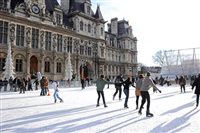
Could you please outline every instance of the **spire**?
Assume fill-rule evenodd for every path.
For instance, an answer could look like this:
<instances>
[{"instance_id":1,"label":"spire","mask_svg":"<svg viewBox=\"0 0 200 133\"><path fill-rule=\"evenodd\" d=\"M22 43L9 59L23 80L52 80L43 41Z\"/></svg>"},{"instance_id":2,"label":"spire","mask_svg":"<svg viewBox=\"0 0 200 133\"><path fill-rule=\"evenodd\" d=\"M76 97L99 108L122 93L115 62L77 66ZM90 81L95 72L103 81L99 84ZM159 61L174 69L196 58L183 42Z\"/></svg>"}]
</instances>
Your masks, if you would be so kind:
<instances>
[{"instance_id":1,"label":"spire","mask_svg":"<svg viewBox=\"0 0 200 133\"><path fill-rule=\"evenodd\" d=\"M97 4L97 9L95 14L95 18L99 19L104 21L102 14L100 10L100 6L98 5Z\"/></svg>"}]
</instances>

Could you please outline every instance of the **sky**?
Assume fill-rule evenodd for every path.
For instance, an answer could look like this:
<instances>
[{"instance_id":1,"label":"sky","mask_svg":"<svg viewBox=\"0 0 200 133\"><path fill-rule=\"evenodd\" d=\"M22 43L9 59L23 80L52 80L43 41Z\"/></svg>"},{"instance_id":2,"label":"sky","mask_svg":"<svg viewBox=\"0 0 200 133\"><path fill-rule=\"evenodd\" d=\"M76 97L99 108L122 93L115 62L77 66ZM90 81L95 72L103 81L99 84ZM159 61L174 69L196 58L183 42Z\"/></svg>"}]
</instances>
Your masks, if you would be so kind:
<instances>
[{"instance_id":1,"label":"sky","mask_svg":"<svg viewBox=\"0 0 200 133\"><path fill-rule=\"evenodd\" d=\"M126 19L132 27L133 31L133 35L138 39L137 47L138 55L138 62L148 66L157 65L153 62L152 57L157 51L162 50L174 50L200 47L200 7L199 9L200 1L198 0L91 0L92 4L92 8L95 13L98 4L99 4L104 20L109 22L112 18L116 17L120 20Z\"/></svg>"},{"instance_id":2,"label":"sky","mask_svg":"<svg viewBox=\"0 0 200 133\"><path fill-rule=\"evenodd\" d=\"M146 103L141 115L138 114L138 110L136 110L135 99L135 90L132 86L130 89L130 97L128 103L129 108L124 110L124 104L125 96L122 91L122 99L120 102L117 95L114 101L112 97L115 91L114 85L110 85L109 89L105 87L104 91L106 102L108 107L106 109L102 104L102 99L100 99L100 106L96 108L96 102L97 98L96 87L94 86L87 87L83 90L79 87L73 87L69 88L59 87L59 95L64 101L64 103L54 103L53 93L53 89L49 87L51 94L50 96L39 96L41 90L26 91L25 94L19 94L19 92L0 92L0 133L72 133L95 133L99 132L106 133L132 133L133 131L136 133L148 132L155 133L175 133L173 132L182 133L200 133L200 107L195 108L196 106L195 101L196 97L188 84L186 87L186 93L180 93L180 89L178 85L173 85L169 87L165 86L157 86L163 93L153 93L152 89L150 89L151 102L150 111L155 115L151 118L146 117L145 113L146 111ZM141 101L141 97L139 98L139 105Z\"/></svg>"}]
</instances>

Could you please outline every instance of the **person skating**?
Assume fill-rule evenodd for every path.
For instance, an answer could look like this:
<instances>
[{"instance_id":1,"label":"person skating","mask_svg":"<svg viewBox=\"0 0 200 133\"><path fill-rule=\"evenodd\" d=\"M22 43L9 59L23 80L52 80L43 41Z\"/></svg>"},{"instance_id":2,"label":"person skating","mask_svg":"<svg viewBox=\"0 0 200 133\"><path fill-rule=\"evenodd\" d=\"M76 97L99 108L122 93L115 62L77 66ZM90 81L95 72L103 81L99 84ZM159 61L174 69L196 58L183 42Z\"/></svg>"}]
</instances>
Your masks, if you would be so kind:
<instances>
[{"instance_id":1,"label":"person skating","mask_svg":"<svg viewBox=\"0 0 200 133\"><path fill-rule=\"evenodd\" d=\"M144 78L143 74L141 74L140 73L139 78L136 82L135 97L136 95L136 109L138 109L139 98L141 95L140 88L141 90L142 82Z\"/></svg>"},{"instance_id":2,"label":"person skating","mask_svg":"<svg viewBox=\"0 0 200 133\"><path fill-rule=\"evenodd\" d=\"M183 76L180 76L179 83L181 91L181 94L183 90L185 94L185 90L186 80Z\"/></svg>"},{"instance_id":3,"label":"person skating","mask_svg":"<svg viewBox=\"0 0 200 133\"><path fill-rule=\"evenodd\" d=\"M119 91L119 100L121 100L121 96L122 88L123 80L121 75L120 75L116 77L115 82L115 86L116 90L114 94L113 95L113 99L114 101L115 97Z\"/></svg>"},{"instance_id":4,"label":"person skating","mask_svg":"<svg viewBox=\"0 0 200 133\"><path fill-rule=\"evenodd\" d=\"M40 96L45 96L45 77L44 75L40 81L40 85L41 89Z\"/></svg>"},{"instance_id":5,"label":"person skating","mask_svg":"<svg viewBox=\"0 0 200 133\"><path fill-rule=\"evenodd\" d=\"M109 82L104 79L104 75L101 75L100 78L95 81L92 82L96 83L97 93L98 94L97 103L96 107L100 106L99 102L100 98L100 96L102 96L104 107L107 107L106 102L105 103L104 91L103 91L106 84L110 83L111 85L111 82Z\"/></svg>"},{"instance_id":6,"label":"person skating","mask_svg":"<svg viewBox=\"0 0 200 133\"><path fill-rule=\"evenodd\" d=\"M196 95L196 106L197 108L199 104L200 90L200 74L198 74L198 76L195 80L192 85L192 90L193 90L195 86L195 92L194 92Z\"/></svg>"},{"instance_id":7,"label":"person skating","mask_svg":"<svg viewBox=\"0 0 200 133\"><path fill-rule=\"evenodd\" d=\"M161 94L161 90L158 89L155 85L150 77L150 73L148 72L147 71L147 75L144 79L142 83L141 90L142 102L140 106L140 108L138 112L141 116L142 112L142 110L143 106L147 100L147 105L146 116L148 117L152 117L153 115L154 114L150 113L150 96L148 90L152 87L156 90L158 90Z\"/></svg>"},{"instance_id":8,"label":"person skating","mask_svg":"<svg viewBox=\"0 0 200 133\"><path fill-rule=\"evenodd\" d=\"M63 103L63 99L61 98L60 97L58 91L59 93L58 84L56 81L51 81L52 83L52 87L54 90L54 95L53 93L54 99L54 103L58 102L57 101L57 99L59 99L61 103L62 101Z\"/></svg>"},{"instance_id":9,"label":"person skating","mask_svg":"<svg viewBox=\"0 0 200 133\"><path fill-rule=\"evenodd\" d=\"M130 85L134 86L130 79L130 77L128 77L127 80L126 80L123 82L124 86L124 91L123 89L125 96L126 94L126 96L124 104L124 108L129 108L128 105L129 93L129 89Z\"/></svg>"}]
</instances>

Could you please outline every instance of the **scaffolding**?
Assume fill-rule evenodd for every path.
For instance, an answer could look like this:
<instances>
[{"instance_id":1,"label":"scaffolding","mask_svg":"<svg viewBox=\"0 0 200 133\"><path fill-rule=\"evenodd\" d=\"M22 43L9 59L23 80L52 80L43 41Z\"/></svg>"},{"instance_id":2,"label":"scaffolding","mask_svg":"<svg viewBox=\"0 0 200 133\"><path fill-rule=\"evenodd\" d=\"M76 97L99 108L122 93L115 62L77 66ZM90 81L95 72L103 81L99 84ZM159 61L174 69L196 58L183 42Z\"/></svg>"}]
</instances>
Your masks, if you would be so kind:
<instances>
[{"instance_id":1,"label":"scaffolding","mask_svg":"<svg viewBox=\"0 0 200 133\"><path fill-rule=\"evenodd\" d=\"M184 49L172 50L164 51L165 60L166 64L162 67L161 74L162 75L189 75L187 76L196 75L199 73L200 73L200 47L196 48L192 48Z\"/></svg>"}]
</instances>

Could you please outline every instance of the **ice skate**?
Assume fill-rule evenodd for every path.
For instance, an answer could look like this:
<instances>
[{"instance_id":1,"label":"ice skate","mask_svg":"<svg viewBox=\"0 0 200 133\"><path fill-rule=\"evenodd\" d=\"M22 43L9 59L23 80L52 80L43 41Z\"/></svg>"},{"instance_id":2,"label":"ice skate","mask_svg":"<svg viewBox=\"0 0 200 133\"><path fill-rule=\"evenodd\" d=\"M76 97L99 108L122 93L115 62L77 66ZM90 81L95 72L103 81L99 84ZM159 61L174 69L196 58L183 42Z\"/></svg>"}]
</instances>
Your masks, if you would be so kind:
<instances>
[{"instance_id":1,"label":"ice skate","mask_svg":"<svg viewBox=\"0 0 200 133\"><path fill-rule=\"evenodd\" d=\"M146 113L146 117L153 117L153 114L148 112Z\"/></svg>"},{"instance_id":2,"label":"ice skate","mask_svg":"<svg viewBox=\"0 0 200 133\"><path fill-rule=\"evenodd\" d=\"M138 112L139 115L142 115L142 111L140 109Z\"/></svg>"}]
</instances>

